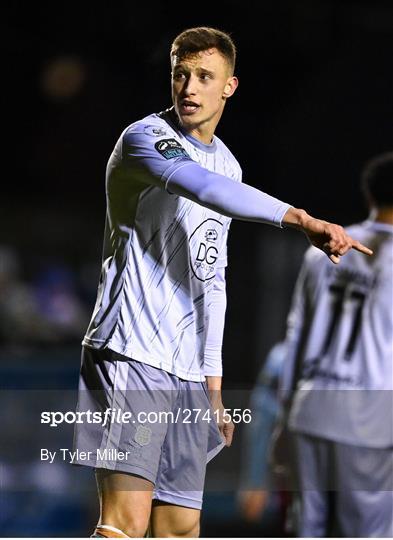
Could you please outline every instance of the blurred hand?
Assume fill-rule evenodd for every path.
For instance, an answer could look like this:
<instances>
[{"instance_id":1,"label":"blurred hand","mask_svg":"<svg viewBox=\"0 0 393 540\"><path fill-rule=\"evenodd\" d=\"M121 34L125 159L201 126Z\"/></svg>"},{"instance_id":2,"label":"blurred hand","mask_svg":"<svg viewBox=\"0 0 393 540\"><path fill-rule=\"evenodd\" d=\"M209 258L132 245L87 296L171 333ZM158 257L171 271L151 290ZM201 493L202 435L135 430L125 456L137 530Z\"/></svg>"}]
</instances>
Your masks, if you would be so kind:
<instances>
[{"instance_id":1,"label":"blurred hand","mask_svg":"<svg viewBox=\"0 0 393 540\"><path fill-rule=\"evenodd\" d=\"M259 522L262 517L268 501L269 496L269 492L265 490L249 490L245 491L240 491L239 493L238 502L241 515L244 520L249 523L254 523Z\"/></svg>"}]
</instances>

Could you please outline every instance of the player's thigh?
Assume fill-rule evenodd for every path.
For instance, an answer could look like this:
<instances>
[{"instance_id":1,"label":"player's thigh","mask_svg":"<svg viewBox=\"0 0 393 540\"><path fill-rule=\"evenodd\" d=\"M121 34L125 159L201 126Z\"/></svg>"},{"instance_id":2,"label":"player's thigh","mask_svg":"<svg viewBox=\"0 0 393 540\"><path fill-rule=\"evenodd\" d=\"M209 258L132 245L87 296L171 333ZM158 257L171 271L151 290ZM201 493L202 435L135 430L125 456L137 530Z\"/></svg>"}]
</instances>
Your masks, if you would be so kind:
<instances>
[{"instance_id":1,"label":"player's thigh","mask_svg":"<svg viewBox=\"0 0 393 540\"><path fill-rule=\"evenodd\" d=\"M337 504L336 510L339 534L352 537L376 537L385 536L392 537L393 533L393 453L392 449L367 448L358 446L336 443L335 449Z\"/></svg>"},{"instance_id":2,"label":"player's thigh","mask_svg":"<svg viewBox=\"0 0 393 540\"><path fill-rule=\"evenodd\" d=\"M160 501L153 501L153 504L150 523L151 531L153 537L198 537L200 529L200 510L167 503Z\"/></svg>"},{"instance_id":3,"label":"player's thigh","mask_svg":"<svg viewBox=\"0 0 393 540\"><path fill-rule=\"evenodd\" d=\"M100 523L116 527L130 536L143 536L148 526L151 510L153 483L146 479L135 475L102 469L96 470L96 477L100 503Z\"/></svg>"},{"instance_id":4,"label":"player's thigh","mask_svg":"<svg viewBox=\"0 0 393 540\"><path fill-rule=\"evenodd\" d=\"M162 450L160 463L153 498L160 501L183 507L200 510L202 506L204 483L207 463L210 457L221 449L224 444L215 420L210 413L210 404L206 389L201 383L193 383L189 381L182 381L182 390L172 412L174 413L173 421L168 424L168 429Z\"/></svg>"},{"instance_id":5,"label":"player's thigh","mask_svg":"<svg viewBox=\"0 0 393 540\"><path fill-rule=\"evenodd\" d=\"M341 537L360 537L364 538L383 537L393 538L393 491L378 491L356 490L348 492L338 492L336 514L337 512L337 529L334 534Z\"/></svg>"},{"instance_id":6,"label":"player's thigh","mask_svg":"<svg viewBox=\"0 0 393 540\"><path fill-rule=\"evenodd\" d=\"M129 359L109 350L96 351L85 348L83 352L83 375L79 394L78 411L86 418L87 414L94 417L94 421L90 420L75 425L74 448L80 450L75 463L100 469L108 469L140 476L155 483L160 461L162 446L166 436L167 424L156 421L150 424L147 420L151 414L155 420L159 413L167 411L171 408L173 393L169 374L151 366ZM88 455L88 459L81 458Z\"/></svg>"},{"instance_id":7,"label":"player's thigh","mask_svg":"<svg viewBox=\"0 0 393 540\"><path fill-rule=\"evenodd\" d=\"M298 433L294 435L296 454L296 474L298 483L297 500L297 514L296 518L298 535L302 537L320 537L326 536L329 526L330 503L328 494L329 482L329 457L330 443L318 438Z\"/></svg>"}]
</instances>

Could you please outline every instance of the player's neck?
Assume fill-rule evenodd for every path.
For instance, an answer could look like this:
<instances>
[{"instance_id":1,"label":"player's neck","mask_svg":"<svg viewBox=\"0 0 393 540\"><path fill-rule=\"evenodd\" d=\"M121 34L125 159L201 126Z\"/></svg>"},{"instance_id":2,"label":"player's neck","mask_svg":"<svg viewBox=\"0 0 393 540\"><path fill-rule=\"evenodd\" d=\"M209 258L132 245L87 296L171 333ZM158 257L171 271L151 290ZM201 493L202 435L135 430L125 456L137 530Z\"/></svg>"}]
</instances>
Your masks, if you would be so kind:
<instances>
[{"instance_id":1,"label":"player's neck","mask_svg":"<svg viewBox=\"0 0 393 540\"><path fill-rule=\"evenodd\" d=\"M202 142L204 144L208 145L212 143L214 134L214 130L208 129L201 129L200 127L196 127L196 128L186 131L189 133L188 134Z\"/></svg>"},{"instance_id":2,"label":"player's neck","mask_svg":"<svg viewBox=\"0 0 393 540\"><path fill-rule=\"evenodd\" d=\"M215 130L220 119L222 112L222 110L219 115L215 115L215 116L205 121L200 123L193 126L192 125L188 127L184 126L188 134L192 136L200 141L204 144L211 144L214 136Z\"/></svg>"},{"instance_id":3,"label":"player's neck","mask_svg":"<svg viewBox=\"0 0 393 540\"><path fill-rule=\"evenodd\" d=\"M393 225L393 207L383 207L385 208L380 208L376 209L375 220L377 222L389 224Z\"/></svg>"},{"instance_id":4,"label":"player's neck","mask_svg":"<svg viewBox=\"0 0 393 540\"><path fill-rule=\"evenodd\" d=\"M181 122L180 118L176 116L176 121L183 131L202 142L204 144L208 145L212 143L215 131L223 112L223 108L211 117L199 123L187 125Z\"/></svg>"}]
</instances>

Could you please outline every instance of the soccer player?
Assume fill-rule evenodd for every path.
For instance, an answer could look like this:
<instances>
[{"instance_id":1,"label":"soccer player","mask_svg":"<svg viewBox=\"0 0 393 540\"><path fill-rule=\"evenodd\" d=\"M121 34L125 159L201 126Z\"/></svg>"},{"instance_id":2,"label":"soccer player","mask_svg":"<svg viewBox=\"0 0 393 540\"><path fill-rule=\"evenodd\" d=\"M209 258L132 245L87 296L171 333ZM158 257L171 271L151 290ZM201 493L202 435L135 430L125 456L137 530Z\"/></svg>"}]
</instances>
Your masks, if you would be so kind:
<instances>
[{"instance_id":1,"label":"soccer player","mask_svg":"<svg viewBox=\"0 0 393 540\"><path fill-rule=\"evenodd\" d=\"M368 162L363 171L363 187L371 212L368 221L348 227L348 234L372 247L375 256L366 259L352 250L338 266L327 264L319 251L312 247L307 251L298 280L288 321L288 355L283 387L289 410L289 427L295 439L297 474L300 492L300 517L298 535L302 537L371 537L393 537L393 247L393 151L379 156Z\"/></svg>"},{"instance_id":2,"label":"soccer player","mask_svg":"<svg viewBox=\"0 0 393 540\"><path fill-rule=\"evenodd\" d=\"M83 451L77 463L95 467L101 507L100 520L95 532L96 536L143 536L150 522L152 536L198 536L206 461L232 440L233 424L224 420L221 392L221 348L226 300L225 287L226 245L230 220L234 218L299 229L336 264L351 247L370 255L370 250L346 234L341 227L317 219L250 186L241 184L241 168L231 152L214 133L227 101L235 92L239 82L234 74L235 47L229 35L215 29L203 27L185 30L173 41L171 53L173 107L133 123L122 133L108 162L106 178L107 214L101 275L96 305L84 340L78 404L79 410L113 415L126 411L133 416L127 421L76 424L75 447ZM174 421L146 422L148 414L161 412L172 413ZM189 410L198 411L194 418L186 418ZM214 414L209 422L210 405Z\"/></svg>"}]
</instances>

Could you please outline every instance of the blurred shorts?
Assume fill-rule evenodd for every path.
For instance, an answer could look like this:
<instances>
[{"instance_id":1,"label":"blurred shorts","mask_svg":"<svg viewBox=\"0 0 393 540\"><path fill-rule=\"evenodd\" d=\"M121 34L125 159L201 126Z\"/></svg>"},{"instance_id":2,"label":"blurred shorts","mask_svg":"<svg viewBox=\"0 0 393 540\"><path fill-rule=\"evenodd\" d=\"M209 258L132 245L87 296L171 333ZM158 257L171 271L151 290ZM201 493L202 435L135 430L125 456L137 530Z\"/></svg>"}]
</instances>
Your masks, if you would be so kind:
<instances>
[{"instance_id":1,"label":"blurred shorts","mask_svg":"<svg viewBox=\"0 0 393 540\"><path fill-rule=\"evenodd\" d=\"M376 537L393 537L393 448L370 448L346 444L304 434L295 433L296 463L300 498L297 535L301 537L361 537L365 538Z\"/></svg>"},{"instance_id":2,"label":"blurred shorts","mask_svg":"<svg viewBox=\"0 0 393 540\"><path fill-rule=\"evenodd\" d=\"M133 474L151 481L154 485L153 499L197 509L201 509L206 463L223 448L224 443L211 409L206 384L183 380L172 374L126 357L108 349L96 350L85 346L82 350L82 359L77 408L81 422L75 424L74 441L74 452L78 450L75 464Z\"/></svg>"}]
</instances>

